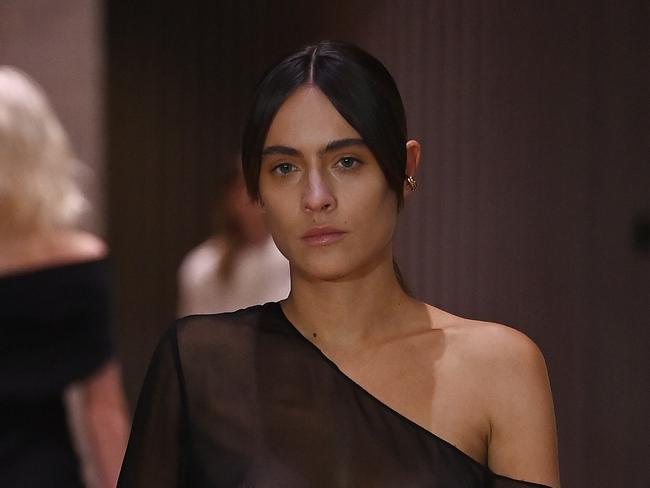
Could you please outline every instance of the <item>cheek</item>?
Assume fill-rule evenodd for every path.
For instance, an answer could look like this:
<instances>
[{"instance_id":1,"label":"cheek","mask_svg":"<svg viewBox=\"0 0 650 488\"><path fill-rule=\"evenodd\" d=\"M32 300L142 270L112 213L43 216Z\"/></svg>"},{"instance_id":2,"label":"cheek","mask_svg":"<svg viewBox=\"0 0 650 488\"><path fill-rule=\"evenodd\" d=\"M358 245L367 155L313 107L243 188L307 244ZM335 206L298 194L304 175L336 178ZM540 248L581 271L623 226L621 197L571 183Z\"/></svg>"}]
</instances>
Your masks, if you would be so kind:
<instances>
[{"instance_id":1,"label":"cheek","mask_svg":"<svg viewBox=\"0 0 650 488\"><path fill-rule=\"evenodd\" d=\"M393 192L378 185L373 189L368 184L365 191L361 194L357 191L352 199L352 193L343 210L342 215L346 227L352 230L351 238L341 250L343 254L341 258L348 266L365 265L369 260L374 261L379 256L383 256L393 240L397 219L397 201Z\"/></svg>"},{"instance_id":2,"label":"cheek","mask_svg":"<svg viewBox=\"0 0 650 488\"><path fill-rule=\"evenodd\" d=\"M378 227L394 226L397 218L397 199L395 195L384 181L382 177L368 181L349 189L346 206L346 213L355 220L352 224L363 226L368 226L379 231ZM365 191L359 191L360 186Z\"/></svg>"}]
</instances>

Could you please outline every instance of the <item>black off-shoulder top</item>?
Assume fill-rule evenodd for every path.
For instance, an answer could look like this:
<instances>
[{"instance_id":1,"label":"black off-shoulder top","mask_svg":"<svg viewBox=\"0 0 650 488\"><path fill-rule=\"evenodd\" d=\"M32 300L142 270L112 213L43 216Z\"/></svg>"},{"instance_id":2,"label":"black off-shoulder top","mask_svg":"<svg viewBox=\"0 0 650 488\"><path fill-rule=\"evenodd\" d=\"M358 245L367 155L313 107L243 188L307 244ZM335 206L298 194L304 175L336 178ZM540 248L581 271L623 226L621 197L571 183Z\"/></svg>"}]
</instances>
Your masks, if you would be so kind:
<instances>
[{"instance_id":1,"label":"black off-shoulder top","mask_svg":"<svg viewBox=\"0 0 650 488\"><path fill-rule=\"evenodd\" d=\"M63 391L70 384L88 377L112 356L113 348L110 336L108 261L101 259L46 267L0 276L0 487L33 487L40 486L70 488L82 486L78 459L71 440L62 398Z\"/></svg>"}]
</instances>

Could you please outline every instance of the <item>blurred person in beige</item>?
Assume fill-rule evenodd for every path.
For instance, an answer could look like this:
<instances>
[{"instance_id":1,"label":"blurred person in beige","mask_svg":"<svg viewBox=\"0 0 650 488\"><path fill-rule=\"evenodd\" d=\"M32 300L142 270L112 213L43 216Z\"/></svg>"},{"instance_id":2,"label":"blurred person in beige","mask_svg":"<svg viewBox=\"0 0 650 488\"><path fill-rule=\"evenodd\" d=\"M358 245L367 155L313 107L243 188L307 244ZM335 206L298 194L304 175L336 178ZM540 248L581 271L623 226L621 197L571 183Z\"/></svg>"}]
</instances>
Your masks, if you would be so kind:
<instances>
[{"instance_id":1,"label":"blurred person in beige","mask_svg":"<svg viewBox=\"0 0 650 488\"><path fill-rule=\"evenodd\" d=\"M287 298L290 288L289 263L276 247L267 229L263 212L248 196L241 171L233 169L225 178L223 196L217 203L215 213L221 217L223 230L212 236L188 253L180 266L178 275L179 295L178 316L235 311L249 306Z\"/></svg>"},{"instance_id":2,"label":"blurred person in beige","mask_svg":"<svg viewBox=\"0 0 650 488\"><path fill-rule=\"evenodd\" d=\"M118 363L115 358L110 333L107 247L99 238L77 228L77 220L87 205L75 181L80 164L74 157L65 132L41 88L24 73L13 67L0 66L0 335L0 487L107 487L115 485L128 434L128 422Z\"/></svg>"}]
</instances>

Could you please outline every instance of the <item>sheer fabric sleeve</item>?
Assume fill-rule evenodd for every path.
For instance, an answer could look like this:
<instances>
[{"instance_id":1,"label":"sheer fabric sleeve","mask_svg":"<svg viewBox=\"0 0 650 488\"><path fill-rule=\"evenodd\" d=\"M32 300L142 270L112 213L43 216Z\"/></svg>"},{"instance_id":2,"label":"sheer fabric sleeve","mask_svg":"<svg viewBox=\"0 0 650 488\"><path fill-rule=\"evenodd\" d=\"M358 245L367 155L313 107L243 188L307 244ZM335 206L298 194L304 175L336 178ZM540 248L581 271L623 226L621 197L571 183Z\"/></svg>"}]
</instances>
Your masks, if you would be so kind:
<instances>
[{"instance_id":1,"label":"sheer fabric sleeve","mask_svg":"<svg viewBox=\"0 0 650 488\"><path fill-rule=\"evenodd\" d=\"M187 421L182 372L180 366L176 330L174 326L163 336L154 353L141 390L135 413L129 441L118 482L118 488L144 487L186 487L185 472Z\"/></svg>"}]
</instances>

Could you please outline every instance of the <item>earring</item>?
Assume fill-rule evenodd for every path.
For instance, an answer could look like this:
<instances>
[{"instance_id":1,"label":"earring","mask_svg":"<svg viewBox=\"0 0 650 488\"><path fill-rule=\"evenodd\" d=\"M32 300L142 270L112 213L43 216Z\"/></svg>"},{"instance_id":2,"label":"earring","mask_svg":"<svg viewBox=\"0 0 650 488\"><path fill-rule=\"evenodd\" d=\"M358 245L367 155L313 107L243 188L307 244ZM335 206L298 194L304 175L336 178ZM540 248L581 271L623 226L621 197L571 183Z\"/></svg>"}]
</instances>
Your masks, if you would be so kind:
<instances>
[{"instance_id":1,"label":"earring","mask_svg":"<svg viewBox=\"0 0 650 488\"><path fill-rule=\"evenodd\" d=\"M417 184L416 179L409 175L406 179L406 182L409 187L410 191L415 191L417 187Z\"/></svg>"}]
</instances>

